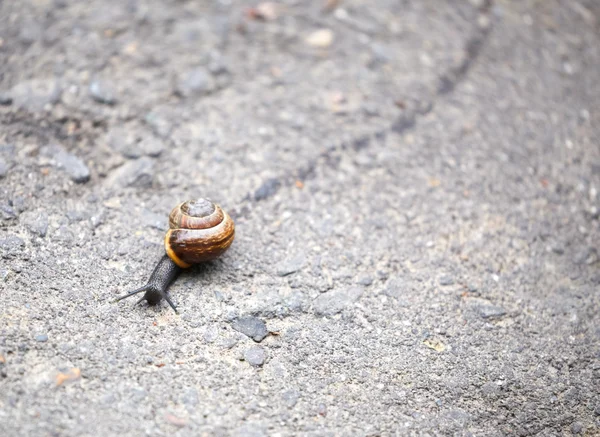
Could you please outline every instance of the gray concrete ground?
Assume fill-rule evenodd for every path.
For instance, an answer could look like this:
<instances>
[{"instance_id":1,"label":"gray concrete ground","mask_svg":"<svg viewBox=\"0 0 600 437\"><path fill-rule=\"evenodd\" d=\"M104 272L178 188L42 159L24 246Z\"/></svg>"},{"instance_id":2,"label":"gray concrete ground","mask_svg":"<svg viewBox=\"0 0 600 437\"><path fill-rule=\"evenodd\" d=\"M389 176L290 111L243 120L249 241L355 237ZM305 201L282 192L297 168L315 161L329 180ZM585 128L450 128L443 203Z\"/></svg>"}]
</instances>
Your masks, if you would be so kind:
<instances>
[{"instance_id":1,"label":"gray concrete ground","mask_svg":"<svg viewBox=\"0 0 600 437\"><path fill-rule=\"evenodd\" d=\"M298 1L267 3L233 1L139 0L118 1L6 0L0 3L0 432L1 436L190 435L223 436L600 435L599 218L600 158L600 4L595 0L456 0ZM237 225L236 242L222 260L190 269L171 287L181 315L167 307L112 303L115 297L144 283L163 251L162 241L170 209L180 201L200 196L212 198L232 213Z\"/></svg>"}]
</instances>

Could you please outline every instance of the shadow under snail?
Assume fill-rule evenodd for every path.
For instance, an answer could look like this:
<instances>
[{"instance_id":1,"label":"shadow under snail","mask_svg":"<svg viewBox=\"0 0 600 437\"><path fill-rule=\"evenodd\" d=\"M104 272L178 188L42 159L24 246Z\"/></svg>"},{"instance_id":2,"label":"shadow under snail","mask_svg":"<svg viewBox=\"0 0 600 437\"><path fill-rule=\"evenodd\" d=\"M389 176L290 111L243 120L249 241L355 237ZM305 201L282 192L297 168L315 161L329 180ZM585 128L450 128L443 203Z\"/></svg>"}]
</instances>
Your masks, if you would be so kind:
<instances>
[{"instance_id":1,"label":"shadow under snail","mask_svg":"<svg viewBox=\"0 0 600 437\"><path fill-rule=\"evenodd\" d=\"M147 300L149 305L156 305L164 298L177 314L177 309L168 292L169 287L183 269L188 268L192 265L212 260L223 254L233 242L235 230L234 222L222 208L206 199L201 199L187 201L180 204L172 210L169 216L169 229L164 237L165 254L154 269L147 284L116 299L117 302L142 292L146 292L137 303Z\"/></svg>"}]
</instances>

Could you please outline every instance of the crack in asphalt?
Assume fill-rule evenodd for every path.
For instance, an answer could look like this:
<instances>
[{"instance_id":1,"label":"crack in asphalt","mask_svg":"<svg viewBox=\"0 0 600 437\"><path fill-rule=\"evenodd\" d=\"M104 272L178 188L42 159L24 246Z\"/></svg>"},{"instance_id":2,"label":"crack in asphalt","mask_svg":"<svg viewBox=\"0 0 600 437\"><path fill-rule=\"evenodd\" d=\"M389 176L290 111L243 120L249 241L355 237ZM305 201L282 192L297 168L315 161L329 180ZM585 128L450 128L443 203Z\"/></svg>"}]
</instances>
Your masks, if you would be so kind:
<instances>
[{"instance_id":1,"label":"crack in asphalt","mask_svg":"<svg viewBox=\"0 0 600 437\"><path fill-rule=\"evenodd\" d=\"M480 16L488 20L487 25L482 26L475 22L475 29L465 45L465 57L458 64L451 67L439 76L435 94L431 98L417 103L410 109L404 111L387 127L358 137L354 140L326 150L288 174L265 180L261 186L253 192L249 192L240 202L241 206L234 209L232 216L236 218L246 217L251 210L253 204L272 198L284 187L293 185L296 180L305 181L314 178L320 162L324 162L329 167L336 168L340 160L340 152L350 151L357 152L369 147L373 139L382 141L390 131L396 134L402 134L415 128L419 119L433 111L439 100L453 93L457 87L467 76L479 57L492 30L492 24L489 18L489 13L493 5L493 0L485 0L482 5L477 8Z\"/></svg>"}]
</instances>

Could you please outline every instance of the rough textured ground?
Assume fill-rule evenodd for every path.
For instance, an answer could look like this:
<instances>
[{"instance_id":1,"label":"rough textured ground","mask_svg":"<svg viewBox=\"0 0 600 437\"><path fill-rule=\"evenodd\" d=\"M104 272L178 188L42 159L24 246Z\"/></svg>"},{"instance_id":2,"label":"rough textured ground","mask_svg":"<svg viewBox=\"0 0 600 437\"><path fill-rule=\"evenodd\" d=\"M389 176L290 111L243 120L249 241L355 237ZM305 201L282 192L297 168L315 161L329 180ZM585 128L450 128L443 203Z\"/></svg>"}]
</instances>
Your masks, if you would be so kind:
<instances>
[{"instance_id":1,"label":"rough textured ground","mask_svg":"<svg viewBox=\"0 0 600 437\"><path fill-rule=\"evenodd\" d=\"M0 0L0 436L187 435L225 436L600 435L600 195L600 4L594 0L467 0L287 1L275 5L236 1L130 0L126 1ZM112 303L115 297L144 283L163 251L161 244L169 210L181 200L209 196L231 212L237 223L237 240L222 260L186 271L171 289L181 315L167 307Z\"/></svg>"}]
</instances>

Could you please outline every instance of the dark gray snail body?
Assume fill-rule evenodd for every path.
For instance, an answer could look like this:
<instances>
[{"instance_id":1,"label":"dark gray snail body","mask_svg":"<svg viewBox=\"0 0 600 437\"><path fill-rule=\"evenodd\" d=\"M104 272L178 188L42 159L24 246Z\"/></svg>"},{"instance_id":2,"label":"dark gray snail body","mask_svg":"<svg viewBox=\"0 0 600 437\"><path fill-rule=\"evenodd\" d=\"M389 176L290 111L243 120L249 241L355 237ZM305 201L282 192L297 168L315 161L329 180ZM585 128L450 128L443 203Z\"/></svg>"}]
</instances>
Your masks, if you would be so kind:
<instances>
[{"instance_id":1,"label":"dark gray snail body","mask_svg":"<svg viewBox=\"0 0 600 437\"><path fill-rule=\"evenodd\" d=\"M212 260L220 256L229 248L233 241L235 233L235 226L233 221L227 213L219 206L206 199L198 199L181 203L170 212L169 219L169 229L166 234L164 241L166 253L156 266L147 284L118 298L117 301L144 292L143 296L138 302L145 300L152 305L158 304L164 298L177 313L176 307L167 291L169 287L183 269L195 264Z\"/></svg>"}]
</instances>

